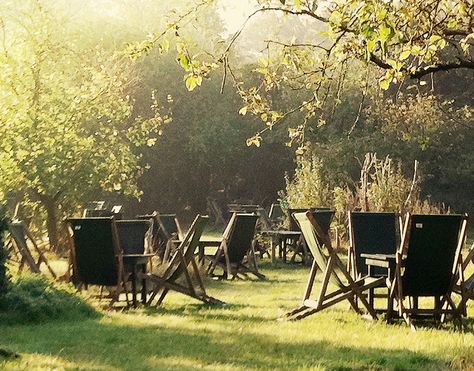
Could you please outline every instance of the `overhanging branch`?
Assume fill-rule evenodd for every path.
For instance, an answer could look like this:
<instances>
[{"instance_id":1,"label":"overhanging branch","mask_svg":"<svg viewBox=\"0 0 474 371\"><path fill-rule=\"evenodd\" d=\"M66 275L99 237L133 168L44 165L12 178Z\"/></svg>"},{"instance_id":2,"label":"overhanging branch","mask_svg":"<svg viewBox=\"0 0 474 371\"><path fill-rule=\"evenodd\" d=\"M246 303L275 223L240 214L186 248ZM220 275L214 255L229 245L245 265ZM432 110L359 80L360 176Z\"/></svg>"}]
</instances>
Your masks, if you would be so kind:
<instances>
[{"instance_id":1,"label":"overhanging branch","mask_svg":"<svg viewBox=\"0 0 474 371\"><path fill-rule=\"evenodd\" d=\"M451 63L434 65L428 66L413 73L408 76L413 79L419 79L426 75L442 71L448 71L454 69L459 69L463 68L468 69L474 69L474 61L461 60L457 62Z\"/></svg>"}]
</instances>

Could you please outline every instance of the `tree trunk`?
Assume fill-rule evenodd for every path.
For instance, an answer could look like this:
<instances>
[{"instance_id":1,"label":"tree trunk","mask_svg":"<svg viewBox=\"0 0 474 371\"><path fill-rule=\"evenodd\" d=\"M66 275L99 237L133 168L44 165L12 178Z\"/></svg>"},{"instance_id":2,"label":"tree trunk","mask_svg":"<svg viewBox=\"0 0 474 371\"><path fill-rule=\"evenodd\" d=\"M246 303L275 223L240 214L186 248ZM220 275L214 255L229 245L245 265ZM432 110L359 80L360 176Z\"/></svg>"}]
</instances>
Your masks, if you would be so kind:
<instances>
[{"instance_id":1,"label":"tree trunk","mask_svg":"<svg viewBox=\"0 0 474 371\"><path fill-rule=\"evenodd\" d=\"M40 201L44 207L46 211L47 215L46 224L48 237L50 245L52 250L58 253L60 248L59 239L59 235L57 215L57 205L53 199L44 195Z\"/></svg>"}]
</instances>

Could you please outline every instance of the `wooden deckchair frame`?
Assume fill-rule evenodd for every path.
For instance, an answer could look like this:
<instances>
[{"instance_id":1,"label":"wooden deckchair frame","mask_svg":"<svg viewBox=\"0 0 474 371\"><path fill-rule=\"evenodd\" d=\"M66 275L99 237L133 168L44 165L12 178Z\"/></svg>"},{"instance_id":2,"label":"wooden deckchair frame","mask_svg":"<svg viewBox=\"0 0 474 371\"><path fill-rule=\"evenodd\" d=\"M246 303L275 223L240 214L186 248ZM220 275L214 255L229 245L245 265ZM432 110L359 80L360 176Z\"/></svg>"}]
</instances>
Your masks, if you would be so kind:
<instances>
[{"instance_id":1,"label":"wooden deckchair frame","mask_svg":"<svg viewBox=\"0 0 474 371\"><path fill-rule=\"evenodd\" d=\"M474 273L466 279L464 275L467 268L470 264L474 264L474 243L473 243L466 257L462 259L462 263L460 273L460 278L461 284L455 286L455 291L461 294L461 301L458 307L462 314L462 315L467 316L467 302L469 299L474 300Z\"/></svg>"},{"instance_id":2,"label":"wooden deckchair frame","mask_svg":"<svg viewBox=\"0 0 474 371\"><path fill-rule=\"evenodd\" d=\"M182 241L175 251L163 274L160 275L151 273L145 274L144 278L154 285L150 296L147 301L147 305L151 305L158 294L159 296L156 305L159 306L163 301L170 290L178 292L196 299L208 304L216 304L220 305L225 304L221 301L208 295L207 295L204 283L198 266L196 262L194 252L199 243L199 241L208 217L198 215L195 219ZM182 284L176 281L184 275L185 283ZM197 286L193 283L192 274L197 280Z\"/></svg>"},{"instance_id":3,"label":"wooden deckchair frame","mask_svg":"<svg viewBox=\"0 0 474 371\"><path fill-rule=\"evenodd\" d=\"M26 265L32 273L41 273L40 267L42 263L44 263L54 279L57 279L57 275L52 268L47 259L44 253L29 230L24 222L20 221L15 221L8 224L8 227L12 242L12 247L15 247L20 256L19 267L19 272L21 272ZM27 243L28 239L30 241L34 249L38 255L38 259L35 261L32 253ZM22 228L22 236L18 235L16 228Z\"/></svg>"},{"instance_id":4,"label":"wooden deckchair frame","mask_svg":"<svg viewBox=\"0 0 474 371\"><path fill-rule=\"evenodd\" d=\"M111 221L112 242L115 258L115 263L117 266L117 281L115 285L116 289L114 293L107 297L111 299L109 303L109 307L112 307L114 303L119 301L120 294L124 292L125 293L127 306L129 306L128 290L126 285L129 275L125 271L123 260L123 252L120 246L120 242L117 227L115 223L115 216L109 217L97 217L83 218L81 219L104 220L106 219ZM72 264L72 276L71 278L78 291L81 291L83 288L87 290L88 286L93 284L86 282L81 278L77 268L77 248L74 242L73 232L74 228L72 223L76 220L82 220L80 219L71 218L66 220L66 222L69 227L68 237L70 248L70 257ZM96 285L100 287L99 301L103 299L103 290L106 285Z\"/></svg>"},{"instance_id":5,"label":"wooden deckchair frame","mask_svg":"<svg viewBox=\"0 0 474 371\"><path fill-rule=\"evenodd\" d=\"M461 249L465 242L467 229L467 214L463 215L458 237L451 274L450 284L446 293L440 297L435 297L435 305L433 309L418 309L418 297L410 297L412 304L407 307L405 302L407 298L404 293L402 280L406 256L410 252L409 241L412 214L407 213L405 220L400 247L396 254L396 261L395 276L393 281L390 285L389 309L387 312L387 321L390 322L393 318L393 313L392 308L397 307L398 316L404 320L414 331L416 329L413 323L413 316L424 316L428 315L442 324L448 314L452 315L454 319L462 320L461 315L462 311L457 307L452 298L451 295L462 268ZM461 288L464 284L462 273L461 276Z\"/></svg>"},{"instance_id":6,"label":"wooden deckchair frame","mask_svg":"<svg viewBox=\"0 0 474 371\"><path fill-rule=\"evenodd\" d=\"M347 270L346 266L340 259L336 251L332 247L330 239L323 231L314 218L311 210L304 213L295 213L294 216L300 227L307 244L314 256L314 258L301 305L285 315L288 319L299 320L338 303L344 300L348 300L352 308L359 314L363 314L357 303L359 301L363 304L369 314L373 319L377 319L377 315L374 309L368 302L363 292L371 288L383 285L385 279L365 277L357 280L353 279ZM310 299L316 277L318 270L323 274L322 283L318 293L315 299ZM336 284L337 288L331 292L329 285L331 279ZM313 233L310 233L302 223L310 223ZM344 277L345 283L340 279ZM340 272L341 276L336 272ZM319 241L323 242L321 245Z\"/></svg>"},{"instance_id":7,"label":"wooden deckchair frame","mask_svg":"<svg viewBox=\"0 0 474 371\"><path fill-rule=\"evenodd\" d=\"M213 276L214 271L218 266L224 270L223 274L215 277L226 279L230 276L230 279L240 278L239 274L247 278L247 274L252 274L262 280L266 280L266 276L258 271L258 265L255 250L255 238L250 242L250 246L246 254L247 260L247 265L243 260L240 262L231 262L229 256L229 247L237 222L237 218L253 215L254 214L245 214L233 213L233 214L223 233L222 241L215 254L211 257L207 256L211 261L207 269L207 274ZM221 261L223 256L225 263Z\"/></svg>"}]
</instances>

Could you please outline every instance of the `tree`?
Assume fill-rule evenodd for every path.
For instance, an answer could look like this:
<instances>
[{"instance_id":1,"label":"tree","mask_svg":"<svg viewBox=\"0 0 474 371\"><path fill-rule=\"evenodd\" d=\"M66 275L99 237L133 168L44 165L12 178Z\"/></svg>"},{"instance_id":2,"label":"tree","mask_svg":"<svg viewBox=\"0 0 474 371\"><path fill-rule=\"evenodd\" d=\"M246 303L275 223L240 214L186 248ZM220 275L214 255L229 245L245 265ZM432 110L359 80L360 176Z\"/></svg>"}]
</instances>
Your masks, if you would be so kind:
<instances>
[{"instance_id":1,"label":"tree","mask_svg":"<svg viewBox=\"0 0 474 371\"><path fill-rule=\"evenodd\" d=\"M59 15L53 13L42 1L32 0L21 4L7 2L3 4L3 41L0 65L0 170L2 174L0 181L0 191L5 198L19 192L21 198L38 203L47 215L46 224L51 245L56 251L60 248L58 221L63 212L70 213L97 190L113 191L136 196L140 193L135 182L143 170L140 164L140 148L146 145L153 145L164 119L158 113L159 106L156 100L151 104L155 116L147 120L140 117L132 118L132 101L129 95L132 91L134 80L130 62L98 47L82 50L77 47Z\"/></svg>"},{"instance_id":2,"label":"tree","mask_svg":"<svg viewBox=\"0 0 474 371\"><path fill-rule=\"evenodd\" d=\"M249 145L260 145L261 135L290 115L299 114L298 122L293 125L288 134L293 142L304 144L306 129L310 126L322 127L327 121L325 106L329 104L338 105L342 99L340 92L346 69L350 67L367 71L362 78L362 89L366 91L373 77L377 79L381 88L385 90L394 84L414 79L426 86L425 77L439 72L461 69L474 69L473 49L474 39L474 4L469 0L436 0L424 2L373 0L339 0L335 1L307 0L260 0L255 10L224 46L218 55L202 55L187 47L180 48L177 55L187 61L182 65L188 78L200 83L211 69L224 66L224 82L229 75L244 101L240 114L250 112L260 117L265 124L265 128L248 141ZM260 14L269 12L300 20L307 28L315 31L310 39L269 39L263 36L267 46L259 56L259 66L256 70L261 76L260 84L247 85L233 69L235 53L233 49L245 29ZM291 107L276 107L272 99L274 92L285 88L298 89L302 97L298 105ZM162 33L151 39L152 44L161 42ZM170 31L178 28L177 23L170 24ZM187 86L191 90L200 84L194 83ZM198 10L205 1L200 1L196 6ZM183 13L182 20L189 13Z\"/></svg>"}]
</instances>

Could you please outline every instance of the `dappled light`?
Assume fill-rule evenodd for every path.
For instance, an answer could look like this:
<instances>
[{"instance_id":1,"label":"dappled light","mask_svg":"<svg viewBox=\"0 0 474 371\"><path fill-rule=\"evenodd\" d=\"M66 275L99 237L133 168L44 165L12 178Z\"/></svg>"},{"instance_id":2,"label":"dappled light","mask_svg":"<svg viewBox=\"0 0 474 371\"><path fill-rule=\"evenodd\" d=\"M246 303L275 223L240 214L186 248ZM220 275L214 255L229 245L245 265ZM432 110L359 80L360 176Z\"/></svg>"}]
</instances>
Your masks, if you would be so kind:
<instances>
[{"instance_id":1,"label":"dappled light","mask_svg":"<svg viewBox=\"0 0 474 371\"><path fill-rule=\"evenodd\" d=\"M372 369L381 370L474 369L474 243L470 216L474 211L474 4L471 0L403 1L368 0L1 0L0 5L0 369L135 370L175 369L179 370Z\"/></svg>"}]
</instances>

